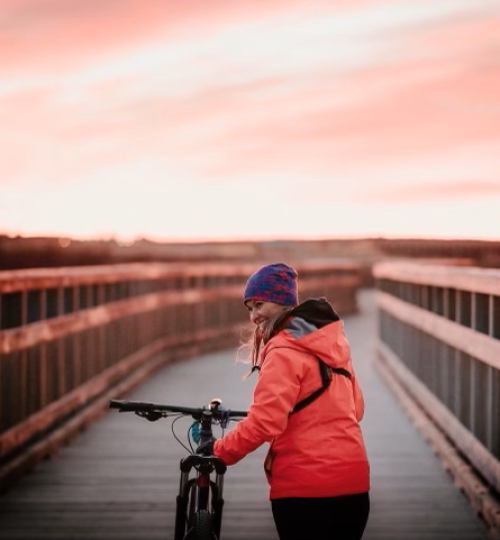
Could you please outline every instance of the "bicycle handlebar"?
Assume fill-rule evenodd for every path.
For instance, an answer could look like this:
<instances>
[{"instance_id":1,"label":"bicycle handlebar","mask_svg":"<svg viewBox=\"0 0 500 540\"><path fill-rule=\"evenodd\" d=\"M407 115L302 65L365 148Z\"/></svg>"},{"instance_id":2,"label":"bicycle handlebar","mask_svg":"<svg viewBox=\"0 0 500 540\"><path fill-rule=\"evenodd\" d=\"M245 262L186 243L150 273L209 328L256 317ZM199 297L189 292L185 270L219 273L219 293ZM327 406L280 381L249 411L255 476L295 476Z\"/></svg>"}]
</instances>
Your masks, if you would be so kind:
<instances>
[{"instance_id":1,"label":"bicycle handlebar","mask_svg":"<svg viewBox=\"0 0 500 540\"><path fill-rule=\"evenodd\" d=\"M204 412L210 412L215 419L223 416L233 418L238 417L242 418L247 416L247 411L242 411L203 407L195 408L182 406L170 405L142 402L119 400L109 400L109 408L117 409L121 412L165 412L178 413L191 416L196 419L200 419Z\"/></svg>"}]
</instances>

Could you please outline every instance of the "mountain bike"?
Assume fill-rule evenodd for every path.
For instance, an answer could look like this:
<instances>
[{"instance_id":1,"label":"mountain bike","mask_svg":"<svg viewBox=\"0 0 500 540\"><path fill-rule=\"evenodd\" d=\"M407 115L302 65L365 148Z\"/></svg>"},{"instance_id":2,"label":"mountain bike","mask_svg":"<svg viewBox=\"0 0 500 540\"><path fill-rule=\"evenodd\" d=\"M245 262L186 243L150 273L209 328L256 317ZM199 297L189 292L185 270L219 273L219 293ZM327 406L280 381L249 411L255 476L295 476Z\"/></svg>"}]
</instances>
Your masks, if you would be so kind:
<instances>
[{"instance_id":1,"label":"mountain bike","mask_svg":"<svg viewBox=\"0 0 500 540\"><path fill-rule=\"evenodd\" d=\"M213 399L208 406L198 408L119 400L109 400L109 407L122 412L132 412L151 421L174 416L172 424L172 432L176 440L190 453L180 461L180 481L179 492L176 498L175 531L174 540L220 540L222 513L224 502L223 496L224 476L228 467L221 459L212 455L208 456L197 454L192 441L199 447L204 443L213 439L212 425L219 425L224 431L230 420L240 420L248 414L244 411L238 411L222 408L220 399ZM178 419L190 416L194 420L187 433L188 448L176 435L173 425Z\"/></svg>"}]
</instances>

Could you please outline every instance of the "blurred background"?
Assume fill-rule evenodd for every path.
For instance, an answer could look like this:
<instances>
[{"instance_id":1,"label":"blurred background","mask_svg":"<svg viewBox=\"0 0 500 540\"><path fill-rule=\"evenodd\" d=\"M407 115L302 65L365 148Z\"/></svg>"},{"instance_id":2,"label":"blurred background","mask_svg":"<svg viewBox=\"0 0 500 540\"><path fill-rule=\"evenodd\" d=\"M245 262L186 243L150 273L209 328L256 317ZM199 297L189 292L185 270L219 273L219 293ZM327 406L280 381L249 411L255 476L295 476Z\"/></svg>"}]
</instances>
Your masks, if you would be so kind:
<instances>
[{"instance_id":1,"label":"blurred background","mask_svg":"<svg viewBox=\"0 0 500 540\"><path fill-rule=\"evenodd\" d=\"M72 264L73 260L61 251L84 248L94 262L104 262L111 251L123 258L167 257L165 245L174 259L171 244L192 243L234 242L225 249L226 256L247 241L271 242L328 239L415 239L491 241L500 239L500 3L492 0L444 0L258 1L76 0L2 0L0 8L0 247L4 268L13 265L14 252L41 249L49 266L51 251Z\"/></svg>"}]
</instances>

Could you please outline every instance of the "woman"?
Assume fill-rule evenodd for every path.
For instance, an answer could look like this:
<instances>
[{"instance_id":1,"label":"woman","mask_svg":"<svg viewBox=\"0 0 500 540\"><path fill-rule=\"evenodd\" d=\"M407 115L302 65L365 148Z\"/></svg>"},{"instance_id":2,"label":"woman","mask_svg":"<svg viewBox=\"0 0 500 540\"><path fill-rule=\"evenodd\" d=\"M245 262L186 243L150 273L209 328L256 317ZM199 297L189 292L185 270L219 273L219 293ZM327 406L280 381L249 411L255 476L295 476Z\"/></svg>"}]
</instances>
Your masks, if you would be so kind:
<instances>
[{"instance_id":1,"label":"woman","mask_svg":"<svg viewBox=\"0 0 500 540\"><path fill-rule=\"evenodd\" d=\"M248 279L244 293L244 303L256 328L252 355L254 368L259 374L248 416L233 429L207 449L231 466L267 441L271 445L264 465L270 488L270 496L274 521L281 540L335 539L358 540L362 537L369 513L369 467L359 422L364 412L363 397L352 367L349 346L343 331L343 323L326 299L310 299L298 304L297 272L291 267L280 262L262 267Z\"/></svg>"}]
</instances>

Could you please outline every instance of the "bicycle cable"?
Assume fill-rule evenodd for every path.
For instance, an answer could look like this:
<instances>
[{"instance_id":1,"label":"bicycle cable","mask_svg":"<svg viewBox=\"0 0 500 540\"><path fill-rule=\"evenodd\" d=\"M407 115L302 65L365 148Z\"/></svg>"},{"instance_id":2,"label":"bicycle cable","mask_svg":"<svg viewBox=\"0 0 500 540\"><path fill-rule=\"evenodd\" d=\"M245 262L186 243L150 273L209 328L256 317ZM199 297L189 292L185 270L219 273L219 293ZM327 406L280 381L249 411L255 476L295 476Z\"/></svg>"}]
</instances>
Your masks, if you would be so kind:
<instances>
[{"instance_id":1,"label":"bicycle cable","mask_svg":"<svg viewBox=\"0 0 500 540\"><path fill-rule=\"evenodd\" d=\"M192 438L192 432L193 428L195 425L195 423L193 423L188 427L187 438L191 451L191 453L194 454L195 452L193 446L191 442Z\"/></svg>"},{"instance_id":2,"label":"bicycle cable","mask_svg":"<svg viewBox=\"0 0 500 540\"><path fill-rule=\"evenodd\" d=\"M181 446L188 452L190 452L190 448L187 447L179 438L176 434L174 429L174 425L177 421L185 416L181 414L175 418L174 419L171 424L171 430L174 437ZM192 450L191 448L191 453L195 453Z\"/></svg>"}]
</instances>

